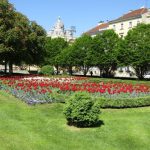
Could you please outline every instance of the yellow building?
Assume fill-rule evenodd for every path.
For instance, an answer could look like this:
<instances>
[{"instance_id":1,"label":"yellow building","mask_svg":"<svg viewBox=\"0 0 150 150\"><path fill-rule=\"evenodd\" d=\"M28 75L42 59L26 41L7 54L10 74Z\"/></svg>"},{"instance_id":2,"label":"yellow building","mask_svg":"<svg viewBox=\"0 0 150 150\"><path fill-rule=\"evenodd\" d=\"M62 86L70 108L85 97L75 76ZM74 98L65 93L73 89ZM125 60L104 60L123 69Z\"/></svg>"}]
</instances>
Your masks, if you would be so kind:
<instances>
[{"instance_id":1,"label":"yellow building","mask_svg":"<svg viewBox=\"0 0 150 150\"><path fill-rule=\"evenodd\" d=\"M100 33L105 30L109 29L113 29L120 37L123 37L127 35L128 31L134 27L135 27L140 23L146 23L144 24L150 23L150 9L146 8L142 8L135 10L131 10L127 13L120 17L114 20L110 21L107 23L102 23L86 32L86 34L88 34L92 36L94 36L99 33Z\"/></svg>"}]
</instances>

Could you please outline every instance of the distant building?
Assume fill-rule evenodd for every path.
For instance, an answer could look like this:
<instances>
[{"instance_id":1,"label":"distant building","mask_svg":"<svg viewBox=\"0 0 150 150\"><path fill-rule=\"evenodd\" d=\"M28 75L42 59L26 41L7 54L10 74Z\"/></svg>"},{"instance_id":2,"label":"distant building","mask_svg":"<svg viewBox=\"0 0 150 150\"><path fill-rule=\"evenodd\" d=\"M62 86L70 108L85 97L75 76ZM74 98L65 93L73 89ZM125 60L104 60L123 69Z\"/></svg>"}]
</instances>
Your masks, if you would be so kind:
<instances>
[{"instance_id":1,"label":"distant building","mask_svg":"<svg viewBox=\"0 0 150 150\"><path fill-rule=\"evenodd\" d=\"M117 19L113 20L109 22L109 28L107 29L114 29L117 34L121 37L122 37L126 36L129 30L135 27L140 23L144 23L146 24L150 23L150 10L146 8L140 8L140 9L132 11L132 10L122 16Z\"/></svg>"},{"instance_id":2,"label":"distant building","mask_svg":"<svg viewBox=\"0 0 150 150\"><path fill-rule=\"evenodd\" d=\"M113 29L120 37L122 37L126 36L129 30L135 27L140 23L144 23L146 24L150 23L150 9L146 8L142 8L135 10L131 10L127 13L120 17L114 20L110 21L107 23L102 23L86 32L86 34L88 34L92 36L94 36L99 33L100 33L105 30L109 29Z\"/></svg>"},{"instance_id":3,"label":"distant building","mask_svg":"<svg viewBox=\"0 0 150 150\"><path fill-rule=\"evenodd\" d=\"M71 42L75 40L74 36L75 28L76 27L71 27L70 29L66 30L64 26L64 24L60 18L60 16L57 20L56 24L54 25L53 29L50 30L47 34L47 36L52 38L56 38L60 37L65 39L66 41Z\"/></svg>"}]
</instances>

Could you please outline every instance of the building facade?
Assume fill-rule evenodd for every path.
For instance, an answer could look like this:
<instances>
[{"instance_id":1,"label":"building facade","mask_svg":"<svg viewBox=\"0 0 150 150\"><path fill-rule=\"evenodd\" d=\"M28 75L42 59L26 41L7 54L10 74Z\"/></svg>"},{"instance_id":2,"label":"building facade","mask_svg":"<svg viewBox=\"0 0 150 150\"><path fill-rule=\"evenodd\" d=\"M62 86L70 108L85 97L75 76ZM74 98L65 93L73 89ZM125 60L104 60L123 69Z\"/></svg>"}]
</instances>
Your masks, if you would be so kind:
<instances>
[{"instance_id":1,"label":"building facade","mask_svg":"<svg viewBox=\"0 0 150 150\"><path fill-rule=\"evenodd\" d=\"M135 27L140 23L144 23L146 24L150 23L150 10L146 8L142 8L137 10L131 11L130 11L126 14L122 16L115 20L113 20L109 22L109 26L108 29L112 29L115 30L116 33L121 37L122 37L126 36L129 30Z\"/></svg>"},{"instance_id":2,"label":"building facade","mask_svg":"<svg viewBox=\"0 0 150 150\"><path fill-rule=\"evenodd\" d=\"M75 27L71 27L71 28L67 30L65 29L64 24L62 21L60 17L59 17L56 22L54 26L47 34L48 37L55 38L59 38L57 37L63 38L67 41L69 42L74 41L75 37L74 39Z\"/></svg>"},{"instance_id":3,"label":"building facade","mask_svg":"<svg viewBox=\"0 0 150 150\"><path fill-rule=\"evenodd\" d=\"M125 37L130 29L134 28L135 27L140 23L144 23L146 24L150 23L150 9L146 8L142 8L135 10L131 10L127 13L120 17L114 20L110 21L107 23L102 23L86 32L86 34L88 34L92 36L94 36L99 33L100 33L105 30L112 29L121 37Z\"/></svg>"}]
</instances>

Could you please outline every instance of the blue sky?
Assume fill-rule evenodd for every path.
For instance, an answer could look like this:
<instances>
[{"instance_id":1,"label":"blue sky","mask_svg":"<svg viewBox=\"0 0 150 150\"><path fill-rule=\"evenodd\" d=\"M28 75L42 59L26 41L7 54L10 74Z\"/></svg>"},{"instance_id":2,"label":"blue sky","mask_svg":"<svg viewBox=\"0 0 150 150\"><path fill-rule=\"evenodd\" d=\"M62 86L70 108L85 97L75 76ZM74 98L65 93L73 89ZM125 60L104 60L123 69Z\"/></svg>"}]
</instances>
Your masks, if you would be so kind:
<instances>
[{"instance_id":1,"label":"blue sky","mask_svg":"<svg viewBox=\"0 0 150 150\"><path fill-rule=\"evenodd\" d=\"M130 10L134 10L139 8L145 5L146 4L148 8L150 4L149 0L9 0L9 2L13 4L17 11L19 11L25 15L31 20L35 21L40 25L47 31L51 29L55 23L59 15L64 23L65 27L65 28L69 28L71 26L75 26L77 31L76 36L80 35L84 32L88 30L97 25L99 21L105 21L109 20L109 21L117 18Z\"/></svg>"}]
</instances>

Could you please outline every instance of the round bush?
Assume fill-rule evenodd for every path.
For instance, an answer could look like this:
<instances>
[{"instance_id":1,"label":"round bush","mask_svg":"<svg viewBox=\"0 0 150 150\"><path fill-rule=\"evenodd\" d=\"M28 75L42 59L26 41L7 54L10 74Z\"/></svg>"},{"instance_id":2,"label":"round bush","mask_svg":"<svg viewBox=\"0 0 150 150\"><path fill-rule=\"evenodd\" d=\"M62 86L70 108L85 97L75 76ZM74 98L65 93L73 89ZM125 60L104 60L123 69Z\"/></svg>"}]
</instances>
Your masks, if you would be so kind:
<instances>
[{"instance_id":1,"label":"round bush","mask_svg":"<svg viewBox=\"0 0 150 150\"><path fill-rule=\"evenodd\" d=\"M100 123L99 116L100 112L100 108L98 104L93 100L89 94L90 93L82 92L77 92L69 98L66 103L67 103L65 109L64 108L64 113L68 122L68 125L73 125L79 127L89 127L96 126Z\"/></svg>"},{"instance_id":2,"label":"round bush","mask_svg":"<svg viewBox=\"0 0 150 150\"><path fill-rule=\"evenodd\" d=\"M53 66L47 65L45 66L43 66L40 71L40 74L47 75L53 75L54 74L54 70Z\"/></svg>"}]
</instances>

